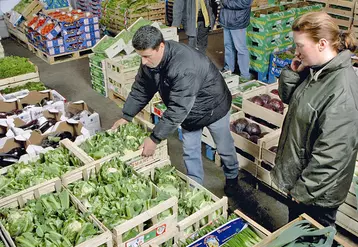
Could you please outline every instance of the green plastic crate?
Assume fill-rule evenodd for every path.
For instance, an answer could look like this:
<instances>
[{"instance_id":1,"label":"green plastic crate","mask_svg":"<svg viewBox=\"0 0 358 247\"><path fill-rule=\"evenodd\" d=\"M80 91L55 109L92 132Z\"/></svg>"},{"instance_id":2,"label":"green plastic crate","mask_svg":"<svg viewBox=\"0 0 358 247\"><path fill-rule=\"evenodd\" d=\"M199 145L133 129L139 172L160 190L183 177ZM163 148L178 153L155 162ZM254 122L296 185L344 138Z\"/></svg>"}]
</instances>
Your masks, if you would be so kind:
<instances>
[{"instance_id":1,"label":"green plastic crate","mask_svg":"<svg viewBox=\"0 0 358 247\"><path fill-rule=\"evenodd\" d=\"M285 32L280 34L268 35L263 38L261 35L257 35L253 32L249 32L247 36L247 43L248 47L250 47L258 49L262 49L267 51L272 49L273 48L279 47L286 44L292 44L293 42L293 33L294 32L290 31L289 32Z\"/></svg>"}]
</instances>

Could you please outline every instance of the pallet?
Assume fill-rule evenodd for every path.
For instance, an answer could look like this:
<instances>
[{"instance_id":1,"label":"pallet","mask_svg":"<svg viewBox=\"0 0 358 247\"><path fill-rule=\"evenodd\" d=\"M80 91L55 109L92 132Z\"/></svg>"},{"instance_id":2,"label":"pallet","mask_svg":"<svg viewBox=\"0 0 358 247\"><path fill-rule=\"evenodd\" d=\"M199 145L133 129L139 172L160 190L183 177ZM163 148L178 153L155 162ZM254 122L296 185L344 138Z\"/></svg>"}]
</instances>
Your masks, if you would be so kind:
<instances>
[{"instance_id":1,"label":"pallet","mask_svg":"<svg viewBox=\"0 0 358 247\"><path fill-rule=\"evenodd\" d=\"M65 53L54 55L51 56L37 48L33 45L29 43L28 46L30 51L31 51L36 54L39 58L51 65L80 59L88 57L88 55L93 53L91 48L86 49L72 52Z\"/></svg>"},{"instance_id":2,"label":"pallet","mask_svg":"<svg viewBox=\"0 0 358 247\"><path fill-rule=\"evenodd\" d=\"M64 189L61 185L61 182L58 178L53 180L49 181L48 180L46 190L38 191L40 190L30 190L23 194L20 194L15 198L2 206L4 207L21 208L25 205L28 200L34 199L38 199L42 195L48 194L61 191ZM105 244L108 247L113 246L112 235L111 237L111 232L104 227L98 223L93 215L89 215L89 218L92 223L98 227L101 232L101 234L94 237L82 243L75 246L76 247L87 247L85 246L97 247L101 246ZM70 195L71 204L75 206L78 211L84 214L89 214L85 207L78 203L76 198ZM5 238L9 244L10 247L16 247L16 246L8 231L0 224L1 231L4 232Z\"/></svg>"},{"instance_id":3,"label":"pallet","mask_svg":"<svg viewBox=\"0 0 358 247\"><path fill-rule=\"evenodd\" d=\"M198 231L203 227L200 227L200 221L204 219L208 219L209 225L213 220L212 215L220 209L220 215L227 218L228 201L228 197L219 198L209 191L204 187L198 183L182 173L176 170L177 175L191 187L199 189L201 191L205 191L206 194L209 195L214 204L210 206L202 208L193 214L187 217L181 221L177 223L178 234L177 236L179 241L185 240L191 236L196 234L187 234L186 229L194 226L194 232ZM138 170L139 173L149 177L153 180L155 173L155 169L170 165L170 160L164 160L153 164L142 169Z\"/></svg>"},{"instance_id":4,"label":"pallet","mask_svg":"<svg viewBox=\"0 0 358 247\"><path fill-rule=\"evenodd\" d=\"M177 221L178 201L176 197L172 197L151 208L135 217L130 219L115 227L112 231L112 236L114 240L114 246L121 247L130 246L130 243L134 243L140 239L145 235L162 230L162 235L167 234L169 230L174 228ZM99 173L101 166L106 162L98 161L93 163L93 165L84 167L82 170L79 170L67 177L62 180L63 185L67 188L71 184L77 181L84 180L88 180L92 176ZM141 232L139 235L124 242L123 240L123 236L126 232L138 226ZM172 214L164 219L159 221L158 216L169 209ZM150 219L154 225L144 231L144 226ZM105 225L95 216L94 217L95 221L105 229L107 229ZM85 207L79 199L75 198L77 204L85 208ZM141 246L149 246L150 243L146 243ZM154 186L155 191L158 191L158 188Z\"/></svg>"},{"instance_id":5,"label":"pallet","mask_svg":"<svg viewBox=\"0 0 358 247\"><path fill-rule=\"evenodd\" d=\"M28 82L39 82L40 80L39 76L38 67L35 65L34 64L36 72L29 73L12 77L8 78L0 79L0 90L7 88L19 86L26 84ZM29 63L31 63L32 64L30 60Z\"/></svg>"},{"instance_id":6,"label":"pallet","mask_svg":"<svg viewBox=\"0 0 358 247\"><path fill-rule=\"evenodd\" d=\"M14 27L10 21L7 15L4 15L4 21L8 31L13 37L13 39L17 41L22 45L25 43L26 44L25 47L27 48L28 39L26 36L23 24L20 24L20 27Z\"/></svg>"}]
</instances>

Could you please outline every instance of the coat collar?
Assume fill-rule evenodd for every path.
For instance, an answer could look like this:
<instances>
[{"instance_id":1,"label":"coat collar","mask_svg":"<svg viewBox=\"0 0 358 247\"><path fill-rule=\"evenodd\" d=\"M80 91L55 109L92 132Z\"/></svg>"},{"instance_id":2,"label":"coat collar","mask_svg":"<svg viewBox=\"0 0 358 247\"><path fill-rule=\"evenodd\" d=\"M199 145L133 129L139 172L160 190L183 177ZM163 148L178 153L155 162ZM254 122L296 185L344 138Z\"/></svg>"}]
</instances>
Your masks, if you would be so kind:
<instances>
[{"instance_id":1,"label":"coat collar","mask_svg":"<svg viewBox=\"0 0 358 247\"><path fill-rule=\"evenodd\" d=\"M316 81L317 81L319 77L327 74L333 71L337 70L351 66L351 53L349 50L345 50L341 52L329 62L319 70L317 71L311 68L310 71L311 76L315 82Z\"/></svg>"}]
</instances>

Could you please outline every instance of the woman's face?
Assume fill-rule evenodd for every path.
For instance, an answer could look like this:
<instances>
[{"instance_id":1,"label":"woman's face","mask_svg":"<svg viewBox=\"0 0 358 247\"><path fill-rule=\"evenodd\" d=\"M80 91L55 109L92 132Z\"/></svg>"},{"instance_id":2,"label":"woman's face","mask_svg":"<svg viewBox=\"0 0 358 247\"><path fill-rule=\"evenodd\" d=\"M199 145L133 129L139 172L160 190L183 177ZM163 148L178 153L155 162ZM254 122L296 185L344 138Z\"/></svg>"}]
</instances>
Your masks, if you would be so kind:
<instances>
[{"instance_id":1,"label":"woman's face","mask_svg":"<svg viewBox=\"0 0 358 247\"><path fill-rule=\"evenodd\" d=\"M295 55L300 59L303 66L308 67L315 65L321 65L319 64L321 53L320 55L319 48L319 44L314 42L309 36L308 34L300 31L294 31L293 33L294 41L296 45Z\"/></svg>"}]
</instances>

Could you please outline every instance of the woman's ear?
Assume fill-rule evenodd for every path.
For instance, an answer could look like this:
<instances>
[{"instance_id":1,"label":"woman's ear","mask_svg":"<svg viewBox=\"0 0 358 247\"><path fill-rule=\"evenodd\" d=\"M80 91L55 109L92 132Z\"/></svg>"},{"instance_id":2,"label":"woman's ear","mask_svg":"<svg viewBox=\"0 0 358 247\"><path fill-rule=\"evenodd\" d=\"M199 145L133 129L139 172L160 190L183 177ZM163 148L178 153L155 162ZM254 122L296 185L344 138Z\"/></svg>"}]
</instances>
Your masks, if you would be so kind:
<instances>
[{"instance_id":1,"label":"woman's ear","mask_svg":"<svg viewBox=\"0 0 358 247\"><path fill-rule=\"evenodd\" d=\"M325 39L323 38L319 40L318 44L318 48L320 52L321 52L327 48L329 44L329 42Z\"/></svg>"}]
</instances>

